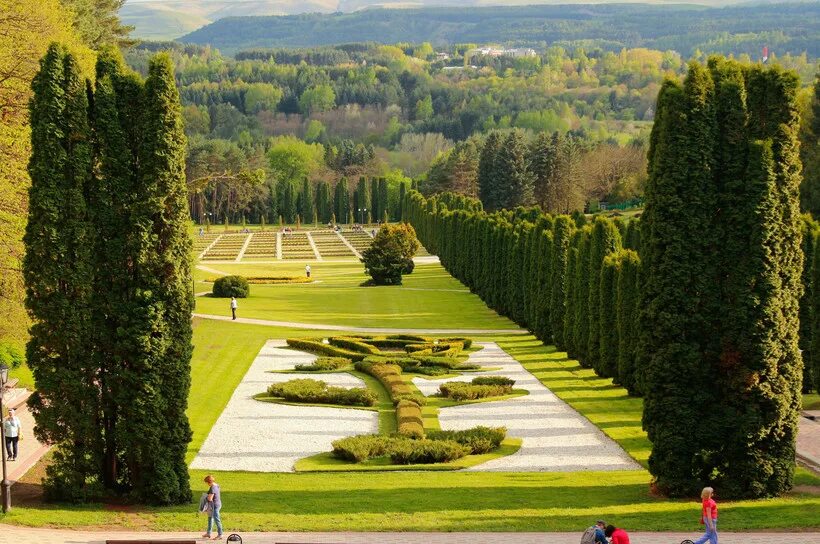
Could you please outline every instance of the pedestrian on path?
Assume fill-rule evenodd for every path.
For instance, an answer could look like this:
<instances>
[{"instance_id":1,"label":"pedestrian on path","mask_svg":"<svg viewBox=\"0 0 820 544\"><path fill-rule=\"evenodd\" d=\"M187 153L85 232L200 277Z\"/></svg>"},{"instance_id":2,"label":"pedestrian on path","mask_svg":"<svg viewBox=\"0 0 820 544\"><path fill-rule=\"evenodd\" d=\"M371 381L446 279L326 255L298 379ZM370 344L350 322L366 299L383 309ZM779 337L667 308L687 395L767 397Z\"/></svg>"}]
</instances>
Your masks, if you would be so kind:
<instances>
[{"instance_id":1,"label":"pedestrian on path","mask_svg":"<svg viewBox=\"0 0 820 544\"><path fill-rule=\"evenodd\" d=\"M230 304L232 315L232 319L236 321L236 311L238 307L238 305L237 301L235 297L232 297L231 300Z\"/></svg>"},{"instance_id":2,"label":"pedestrian on path","mask_svg":"<svg viewBox=\"0 0 820 544\"><path fill-rule=\"evenodd\" d=\"M18 454L18 442L21 437L22 428L21 423L18 417L16 417L14 408L9 408L7 417L3 419L3 429L5 436L5 445L8 461L16 461Z\"/></svg>"},{"instance_id":3,"label":"pedestrian on path","mask_svg":"<svg viewBox=\"0 0 820 544\"><path fill-rule=\"evenodd\" d=\"M207 511L208 515L208 519L207 532L202 536L206 538L211 538L212 527L214 524L217 531L217 535L213 537L213 540L222 540L223 529L220 514L221 506L222 508L220 487L216 482L213 476L209 474L204 478L204 482L209 485L207 493L206 500L211 506Z\"/></svg>"},{"instance_id":4,"label":"pedestrian on path","mask_svg":"<svg viewBox=\"0 0 820 544\"><path fill-rule=\"evenodd\" d=\"M718 544L718 537L716 527L718 514L716 502L713 500L714 490L712 487L705 487L702 491L701 495L702 501L702 507L701 524L705 525L705 532L703 536L694 543L697 544L704 544L708 541L712 544Z\"/></svg>"},{"instance_id":5,"label":"pedestrian on path","mask_svg":"<svg viewBox=\"0 0 820 544\"><path fill-rule=\"evenodd\" d=\"M606 527L605 532L605 536L611 539L611 544L630 544L630 540L628 534L623 529L617 528L610 524Z\"/></svg>"},{"instance_id":6,"label":"pedestrian on path","mask_svg":"<svg viewBox=\"0 0 820 544\"><path fill-rule=\"evenodd\" d=\"M306 277L309 278L311 277L311 267L308 263L305 267Z\"/></svg>"}]
</instances>

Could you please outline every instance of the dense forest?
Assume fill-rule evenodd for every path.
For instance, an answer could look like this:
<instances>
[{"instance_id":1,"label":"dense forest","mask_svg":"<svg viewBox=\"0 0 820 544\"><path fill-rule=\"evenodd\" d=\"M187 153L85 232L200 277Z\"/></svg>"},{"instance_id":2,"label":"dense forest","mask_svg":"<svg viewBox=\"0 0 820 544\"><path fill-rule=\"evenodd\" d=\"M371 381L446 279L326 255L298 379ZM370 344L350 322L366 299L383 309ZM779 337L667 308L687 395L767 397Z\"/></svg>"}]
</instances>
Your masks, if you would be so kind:
<instances>
[{"instance_id":1,"label":"dense forest","mask_svg":"<svg viewBox=\"0 0 820 544\"><path fill-rule=\"evenodd\" d=\"M820 54L817 22L820 17L820 5L815 2L713 8L638 4L471 7L467 9L456 7L416 9L370 9L348 13L291 15L282 17L268 16L224 18L182 37L179 41L211 45L229 53L253 47L308 46L370 41L386 44L398 42L430 42L436 45L467 43L513 43L543 48L549 45L600 47L610 50L639 47L676 50L687 58L700 50L724 54L758 55L764 43L777 52L798 54L806 50L812 57Z\"/></svg>"},{"instance_id":2,"label":"dense forest","mask_svg":"<svg viewBox=\"0 0 820 544\"><path fill-rule=\"evenodd\" d=\"M386 180L391 204L397 202L401 183L416 180L423 193L454 191L479 197L479 164L487 133L496 132L501 139L513 132L528 158L530 150L553 148L553 152L532 155L556 161L550 199L539 190L516 202L541 204L547 210L570 212L603 200L611 204L640 199L645 172L647 136L653 120L655 98L665 77L679 78L686 72L685 60L676 52L640 48L618 50L555 47L490 54L471 44L435 50L430 43L383 45L367 43L297 49L251 49L228 58L210 47L163 42L147 42L127 51L127 61L144 75L148 57L158 50L169 50L174 60L189 143L187 170L192 215L198 222L259 221L312 222L312 210L293 213L287 195L300 195L305 178L316 195L318 182L327 182L332 189L342 179L351 195L359 178ZM806 53L770 59L796 70L809 82L816 68ZM543 187L545 165L524 167L536 185L538 176ZM349 214L342 209L335 219L345 222ZM317 213L318 220L327 221L326 214Z\"/></svg>"}]
</instances>

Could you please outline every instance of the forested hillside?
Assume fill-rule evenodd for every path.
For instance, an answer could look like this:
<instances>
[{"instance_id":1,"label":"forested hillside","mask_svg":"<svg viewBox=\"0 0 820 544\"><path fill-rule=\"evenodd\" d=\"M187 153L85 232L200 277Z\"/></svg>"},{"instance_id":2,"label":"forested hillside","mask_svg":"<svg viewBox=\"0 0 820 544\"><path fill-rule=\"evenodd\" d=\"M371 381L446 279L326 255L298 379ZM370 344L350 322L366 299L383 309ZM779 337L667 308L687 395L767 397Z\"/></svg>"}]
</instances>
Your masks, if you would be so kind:
<instances>
[{"instance_id":1,"label":"forested hillside","mask_svg":"<svg viewBox=\"0 0 820 544\"><path fill-rule=\"evenodd\" d=\"M369 9L352 13L306 14L281 17L236 17L224 18L181 38L184 42L212 45L227 54L251 47L306 46L367 41L382 43L408 42L412 43L429 42L438 45L474 42L481 43L512 43L543 46L556 44L606 48L613 51L625 47L644 47L663 50L674 49L687 58L698 50L724 54L746 54L758 56L764 43L776 52L798 54L806 50L812 57L820 54L820 4L815 2L714 8L687 6L662 6L642 4L614 5L580 5L497 7L407 9Z\"/></svg>"}]
</instances>

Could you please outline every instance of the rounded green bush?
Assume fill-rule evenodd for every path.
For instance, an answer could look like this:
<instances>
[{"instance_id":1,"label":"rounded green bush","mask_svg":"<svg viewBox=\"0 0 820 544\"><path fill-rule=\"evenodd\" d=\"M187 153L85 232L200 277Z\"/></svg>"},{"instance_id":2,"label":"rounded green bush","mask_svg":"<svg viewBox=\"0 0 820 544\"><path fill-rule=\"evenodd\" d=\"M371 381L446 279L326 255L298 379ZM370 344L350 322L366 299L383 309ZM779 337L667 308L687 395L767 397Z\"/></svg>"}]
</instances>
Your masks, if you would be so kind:
<instances>
[{"instance_id":1,"label":"rounded green bush","mask_svg":"<svg viewBox=\"0 0 820 544\"><path fill-rule=\"evenodd\" d=\"M225 298L235 297L238 298L246 298L249 294L249 283L245 277L234 275L229 276L224 276L219 278L214 281L212 293L214 297Z\"/></svg>"}]
</instances>

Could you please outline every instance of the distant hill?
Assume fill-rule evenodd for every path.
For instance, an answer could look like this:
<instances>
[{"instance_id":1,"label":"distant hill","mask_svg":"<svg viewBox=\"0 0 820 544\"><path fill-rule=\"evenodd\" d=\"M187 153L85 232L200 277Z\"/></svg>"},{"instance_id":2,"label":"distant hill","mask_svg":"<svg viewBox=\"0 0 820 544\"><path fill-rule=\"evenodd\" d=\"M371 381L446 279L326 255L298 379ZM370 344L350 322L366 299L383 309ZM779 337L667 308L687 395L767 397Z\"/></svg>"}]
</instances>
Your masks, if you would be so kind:
<instances>
[{"instance_id":1,"label":"distant hill","mask_svg":"<svg viewBox=\"0 0 820 544\"><path fill-rule=\"evenodd\" d=\"M284 15L308 12L319 13L330 13L337 10L339 0L128 0L120 10L119 14L124 23L136 27L132 35L137 38L157 40L174 39L193 31L221 18L235 16L272 15Z\"/></svg>"},{"instance_id":2,"label":"distant hill","mask_svg":"<svg viewBox=\"0 0 820 544\"><path fill-rule=\"evenodd\" d=\"M696 49L708 52L749 54L756 59L762 46L766 45L777 54L808 52L813 59L820 55L820 2L754 5L738 5L720 8L676 4L667 6L643 4L556 5L458 8L454 7L415 9L368 9L352 13L306 14L277 17L230 17L221 19L181 37L180 41L213 46L228 54L248 48L315 46L368 41L389 44L400 42L419 43L425 41L438 45L461 43L513 43L539 46L556 44L577 45L615 50L625 47L645 47L662 50L673 49L688 57Z\"/></svg>"}]
</instances>

